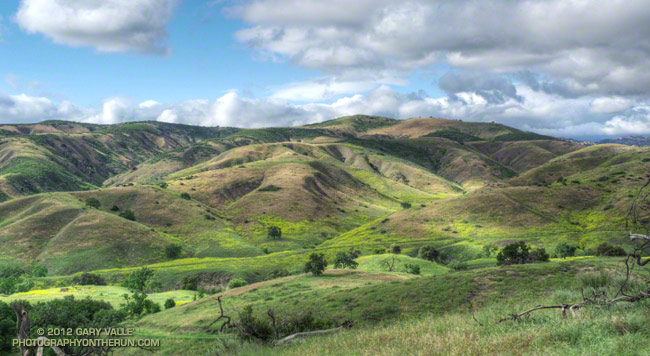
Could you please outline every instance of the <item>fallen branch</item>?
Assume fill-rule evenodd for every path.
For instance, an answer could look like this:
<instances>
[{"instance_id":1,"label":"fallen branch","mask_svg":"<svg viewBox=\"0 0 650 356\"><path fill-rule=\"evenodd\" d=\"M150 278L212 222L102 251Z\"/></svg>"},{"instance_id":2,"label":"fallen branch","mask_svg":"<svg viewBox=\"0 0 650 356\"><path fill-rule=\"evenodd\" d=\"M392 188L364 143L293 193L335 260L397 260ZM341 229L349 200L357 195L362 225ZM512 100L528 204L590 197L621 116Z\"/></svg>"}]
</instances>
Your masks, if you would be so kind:
<instances>
[{"instance_id":1,"label":"fallen branch","mask_svg":"<svg viewBox=\"0 0 650 356\"><path fill-rule=\"evenodd\" d=\"M329 334L337 332L353 326L353 322L348 320L349 321L344 322L340 327L332 328L333 329L318 330L306 332L301 332L290 335L276 341L274 345L280 345L298 340L298 339L310 336L317 335Z\"/></svg>"}]
</instances>

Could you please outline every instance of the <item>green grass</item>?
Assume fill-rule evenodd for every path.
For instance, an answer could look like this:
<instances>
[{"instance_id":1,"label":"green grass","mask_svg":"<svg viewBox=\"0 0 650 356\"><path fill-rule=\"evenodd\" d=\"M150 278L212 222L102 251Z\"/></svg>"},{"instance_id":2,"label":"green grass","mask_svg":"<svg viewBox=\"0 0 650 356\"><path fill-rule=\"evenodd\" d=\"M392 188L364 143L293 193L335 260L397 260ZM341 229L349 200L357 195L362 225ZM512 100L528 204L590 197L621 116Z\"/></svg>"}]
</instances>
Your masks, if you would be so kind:
<instances>
[{"instance_id":1,"label":"green grass","mask_svg":"<svg viewBox=\"0 0 650 356\"><path fill-rule=\"evenodd\" d=\"M320 278L307 275L292 276L232 290L222 295L225 311L232 313L246 305L252 305L255 314L262 318L268 308L273 308L277 315L311 311L322 317L340 320L351 319L356 322L354 328L332 336L316 337L282 348L249 344L240 345L229 336L209 332L207 325L215 319L216 299L209 297L171 310L148 316L133 324L141 338L156 335L164 337L160 355L171 355L186 345L200 354L215 351L227 354L341 354L348 355L371 354L481 354L487 350L492 354L602 354L640 354L647 345L647 328L643 327L648 304L617 306L609 309L589 308L564 321L556 310L542 311L522 324L511 322L496 324L497 320L516 310L521 311L541 303L548 304L580 301L580 288L591 280L589 276L595 273L608 273L612 281L620 280L622 264L620 258L588 258L557 261L519 266L478 268L466 271L450 272L429 276L420 276L380 272L373 273L349 270L328 272ZM471 300L475 316L484 326L479 326L473 319L467 300ZM641 278L648 278L650 273L645 269L636 271ZM124 350L124 354L140 354L135 350Z\"/></svg>"},{"instance_id":2,"label":"green grass","mask_svg":"<svg viewBox=\"0 0 650 356\"><path fill-rule=\"evenodd\" d=\"M109 303L115 308L119 308L124 301L123 294L131 294L127 288L116 286L77 286L63 286L54 288L34 290L22 293L17 293L7 296L0 296L0 301L6 302L10 302L19 300L31 303L42 302L62 298L68 296L73 296L77 299L88 298L105 301ZM193 301L196 292L184 290L174 290L164 292L147 294L149 299L163 306L164 302L170 298L174 300L178 306Z\"/></svg>"}]
</instances>

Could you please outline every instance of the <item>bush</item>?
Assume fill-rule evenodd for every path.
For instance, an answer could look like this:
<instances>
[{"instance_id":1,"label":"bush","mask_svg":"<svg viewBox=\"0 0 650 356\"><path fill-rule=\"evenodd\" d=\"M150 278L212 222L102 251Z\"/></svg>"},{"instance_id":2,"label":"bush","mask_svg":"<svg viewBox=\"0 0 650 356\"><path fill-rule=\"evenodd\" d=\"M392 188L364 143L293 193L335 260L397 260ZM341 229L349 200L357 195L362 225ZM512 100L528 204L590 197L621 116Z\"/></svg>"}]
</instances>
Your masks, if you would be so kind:
<instances>
[{"instance_id":1,"label":"bush","mask_svg":"<svg viewBox=\"0 0 650 356\"><path fill-rule=\"evenodd\" d=\"M97 209L101 207L101 204L99 200L95 198L87 198L85 202L86 206Z\"/></svg>"},{"instance_id":2,"label":"bush","mask_svg":"<svg viewBox=\"0 0 650 356\"><path fill-rule=\"evenodd\" d=\"M12 277L16 277L16 278L20 276L25 272L23 268L20 264L13 262L3 262L5 263L0 263L0 278Z\"/></svg>"},{"instance_id":3,"label":"bush","mask_svg":"<svg viewBox=\"0 0 650 356\"><path fill-rule=\"evenodd\" d=\"M562 242L555 246L555 254L560 258L572 257L575 256L575 253L577 249L577 246L567 244L567 243Z\"/></svg>"},{"instance_id":4,"label":"bush","mask_svg":"<svg viewBox=\"0 0 650 356\"><path fill-rule=\"evenodd\" d=\"M129 276L122 284L122 286L133 291L145 292L144 291L152 287L149 282L153 280L154 275L154 271L146 267L141 268L132 272Z\"/></svg>"},{"instance_id":5,"label":"bush","mask_svg":"<svg viewBox=\"0 0 650 356\"><path fill-rule=\"evenodd\" d=\"M412 274L419 275L421 271L420 268L420 266L416 264L408 264L408 263L404 265L405 271L406 272Z\"/></svg>"},{"instance_id":6,"label":"bush","mask_svg":"<svg viewBox=\"0 0 650 356\"><path fill-rule=\"evenodd\" d=\"M198 288L199 280L199 276L197 275L186 275L188 276L184 276L181 282L181 289L186 290L192 290L196 291Z\"/></svg>"},{"instance_id":7,"label":"bush","mask_svg":"<svg viewBox=\"0 0 650 356\"><path fill-rule=\"evenodd\" d=\"M550 257L548 253L546 252L544 248L535 248L530 251L529 258L527 262L527 263L540 262L548 262Z\"/></svg>"},{"instance_id":8,"label":"bush","mask_svg":"<svg viewBox=\"0 0 650 356\"><path fill-rule=\"evenodd\" d=\"M186 192L184 192L179 196L182 198L187 200L191 200L191 196Z\"/></svg>"},{"instance_id":9,"label":"bush","mask_svg":"<svg viewBox=\"0 0 650 356\"><path fill-rule=\"evenodd\" d=\"M134 212L128 209L119 214L120 217L133 221L137 220L136 219Z\"/></svg>"},{"instance_id":10,"label":"bush","mask_svg":"<svg viewBox=\"0 0 650 356\"><path fill-rule=\"evenodd\" d=\"M118 206L114 205L113 205L110 210L113 211L119 211L120 209Z\"/></svg>"},{"instance_id":11,"label":"bush","mask_svg":"<svg viewBox=\"0 0 650 356\"><path fill-rule=\"evenodd\" d=\"M181 246L177 244L172 243L172 244L167 245L166 250L166 254L169 259L176 259L176 258L180 257L182 250Z\"/></svg>"},{"instance_id":12,"label":"bush","mask_svg":"<svg viewBox=\"0 0 650 356\"><path fill-rule=\"evenodd\" d=\"M281 239L282 233L281 228L276 226L269 226L268 229L268 233L267 237L270 239L276 240Z\"/></svg>"},{"instance_id":13,"label":"bush","mask_svg":"<svg viewBox=\"0 0 650 356\"><path fill-rule=\"evenodd\" d=\"M401 204L402 208L407 209L411 208L412 205L410 203L406 202L401 202Z\"/></svg>"},{"instance_id":14,"label":"bush","mask_svg":"<svg viewBox=\"0 0 650 356\"><path fill-rule=\"evenodd\" d=\"M32 305L25 303L21 303L28 310L32 326L32 331L38 328L69 329L74 330L78 328L86 329L93 328L106 328L117 327L126 317L125 313L114 309L109 303L88 298L76 300L73 296L67 296L61 299L57 299ZM62 349L67 355L77 355L84 354L83 350L78 347L67 346ZM72 336L69 338L84 338L84 336ZM15 321L13 331L15 332Z\"/></svg>"},{"instance_id":15,"label":"bush","mask_svg":"<svg viewBox=\"0 0 650 356\"><path fill-rule=\"evenodd\" d=\"M607 243L602 243L597 247L596 251L596 255L599 256L624 256L627 254L623 248L619 246L614 246Z\"/></svg>"},{"instance_id":16,"label":"bush","mask_svg":"<svg viewBox=\"0 0 650 356\"><path fill-rule=\"evenodd\" d=\"M170 309L174 307L175 307L176 303L175 303L174 299L170 298L165 301L164 306L165 309Z\"/></svg>"},{"instance_id":17,"label":"bush","mask_svg":"<svg viewBox=\"0 0 650 356\"><path fill-rule=\"evenodd\" d=\"M401 247L398 245L392 245L390 249L391 253L396 254L400 254L401 252Z\"/></svg>"},{"instance_id":18,"label":"bush","mask_svg":"<svg viewBox=\"0 0 650 356\"><path fill-rule=\"evenodd\" d=\"M3 294L10 295L16 292L16 287L18 283L17 278L12 276L8 277L2 278L0 280L0 293Z\"/></svg>"},{"instance_id":19,"label":"bush","mask_svg":"<svg viewBox=\"0 0 650 356\"><path fill-rule=\"evenodd\" d=\"M239 278L234 278L228 282L228 288L231 289L240 287L244 286L248 284L246 280Z\"/></svg>"},{"instance_id":20,"label":"bush","mask_svg":"<svg viewBox=\"0 0 650 356\"><path fill-rule=\"evenodd\" d=\"M523 241L519 241L506 246L497 254L497 265L523 264L537 262L548 262L550 257L544 248L536 248L531 251L530 247Z\"/></svg>"},{"instance_id":21,"label":"bush","mask_svg":"<svg viewBox=\"0 0 650 356\"><path fill-rule=\"evenodd\" d=\"M31 290L34 286L34 282L32 280L27 278L28 279L24 279L21 283L16 284L15 292L20 293L27 292Z\"/></svg>"},{"instance_id":22,"label":"bush","mask_svg":"<svg viewBox=\"0 0 650 356\"><path fill-rule=\"evenodd\" d=\"M266 192L271 192L278 191L282 188L272 185L267 185L267 186L260 188L259 191Z\"/></svg>"},{"instance_id":23,"label":"bush","mask_svg":"<svg viewBox=\"0 0 650 356\"><path fill-rule=\"evenodd\" d=\"M328 264L324 257L322 253L321 254L315 253L311 253L309 257L309 261L305 263L304 269L305 273L311 273L317 276L322 274Z\"/></svg>"},{"instance_id":24,"label":"bush","mask_svg":"<svg viewBox=\"0 0 650 356\"><path fill-rule=\"evenodd\" d=\"M79 285L106 285L106 282L104 278L99 275L91 273L85 272L80 275L75 275L72 280L74 284Z\"/></svg>"},{"instance_id":25,"label":"bush","mask_svg":"<svg viewBox=\"0 0 650 356\"><path fill-rule=\"evenodd\" d=\"M32 268L32 276L37 277L46 277L48 273L48 268L44 265L37 265Z\"/></svg>"},{"instance_id":26,"label":"bush","mask_svg":"<svg viewBox=\"0 0 650 356\"><path fill-rule=\"evenodd\" d=\"M163 182L159 184L159 187L164 189L168 187L168 184L165 182Z\"/></svg>"},{"instance_id":27,"label":"bush","mask_svg":"<svg viewBox=\"0 0 650 356\"><path fill-rule=\"evenodd\" d=\"M424 246L420 248L419 253L420 258L430 261L439 261L440 253L438 250L431 246Z\"/></svg>"},{"instance_id":28,"label":"bush","mask_svg":"<svg viewBox=\"0 0 650 356\"><path fill-rule=\"evenodd\" d=\"M466 270L468 269L468 266L466 262L457 260L453 260L455 261L451 261L448 266L453 270L457 271Z\"/></svg>"},{"instance_id":29,"label":"bush","mask_svg":"<svg viewBox=\"0 0 650 356\"><path fill-rule=\"evenodd\" d=\"M488 244L483 246L483 250L485 254L486 257L490 257L493 253L498 251L498 247L492 244Z\"/></svg>"},{"instance_id":30,"label":"bush","mask_svg":"<svg viewBox=\"0 0 650 356\"><path fill-rule=\"evenodd\" d=\"M123 296L125 300L125 304L122 304L122 309L127 315L137 317L149 314L157 313L161 310L160 305L154 302L147 298L147 294L137 291L131 295L125 294Z\"/></svg>"}]
</instances>

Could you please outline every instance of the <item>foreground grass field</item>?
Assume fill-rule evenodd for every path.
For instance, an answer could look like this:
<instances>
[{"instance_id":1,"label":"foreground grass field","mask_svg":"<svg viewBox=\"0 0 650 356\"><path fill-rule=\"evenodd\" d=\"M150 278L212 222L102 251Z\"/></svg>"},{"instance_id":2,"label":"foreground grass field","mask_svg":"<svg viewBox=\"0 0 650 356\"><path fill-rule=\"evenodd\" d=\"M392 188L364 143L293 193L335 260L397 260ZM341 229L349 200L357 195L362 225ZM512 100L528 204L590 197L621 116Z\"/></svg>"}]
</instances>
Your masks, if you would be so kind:
<instances>
[{"instance_id":1,"label":"foreground grass field","mask_svg":"<svg viewBox=\"0 0 650 356\"><path fill-rule=\"evenodd\" d=\"M650 303L624 304L607 307L592 306L564 319L557 310L541 311L520 323L509 321L498 324L499 319L539 304L554 304L581 301L581 288L587 293L595 289L615 290L622 279L620 258L585 258L519 266L483 268L428 276L403 275L398 273L350 271L329 271L321 277L304 275L292 276L235 289L221 294L226 314L235 315L244 305L252 305L255 315L264 316L267 309L272 308L279 315L304 312L341 321L348 319L355 320L355 327L329 336L315 336L288 346L276 347L251 343L240 344L233 334L218 334L216 327L207 327L218 315L216 295L147 317L129 325L136 328L138 337L158 337L164 341L158 355L174 355L189 351L198 355L220 354L251 355L493 355L648 355L650 330L644 325L650 313ZM641 280L650 276L649 270L635 271L634 288L642 288ZM117 352L125 355L146 354L140 350L124 349Z\"/></svg>"}]
</instances>

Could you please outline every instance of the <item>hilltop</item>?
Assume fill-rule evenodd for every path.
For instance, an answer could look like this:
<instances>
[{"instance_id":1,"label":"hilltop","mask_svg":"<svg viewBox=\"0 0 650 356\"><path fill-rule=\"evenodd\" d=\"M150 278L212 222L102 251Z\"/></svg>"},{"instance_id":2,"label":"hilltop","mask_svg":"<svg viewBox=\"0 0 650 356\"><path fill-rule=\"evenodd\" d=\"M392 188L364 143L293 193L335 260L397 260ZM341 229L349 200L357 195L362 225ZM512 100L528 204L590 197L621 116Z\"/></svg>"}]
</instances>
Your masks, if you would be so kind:
<instances>
[{"instance_id":1,"label":"hilltop","mask_svg":"<svg viewBox=\"0 0 650 356\"><path fill-rule=\"evenodd\" d=\"M437 246L458 259L480 258L482 246L522 239L550 248L562 240L589 249L604 241L619 241L622 237L622 216L634 190L649 172L644 163L650 155L647 149L616 145L585 146L492 123L477 123L431 118L403 120L357 115L301 127L254 129L196 127L153 122L99 125L52 121L29 125L2 125L0 187L5 203L0 204L0 244L6 257L26 264L45 263L54 274L131 267L161 262L169 285L180 275L177 267L190 260L203 259L197 270L223 269L238 275L253 275L268 272L267 266L281 262L289 271L299 267L309 251L320 250L331 256L338 250L356 246L366 253L398 243L411 252L424 245ZM182 246L182 259L168 262L163 249L171 243ZM267 238L267 229L279 226L283 236L277 240ZM228 264L239 258L249 260L241 271ZM134 219L125 219L120 212L134 211ZM97 208L85 205L90 198L100 202Z\"/></svg>"}]
</instances>

